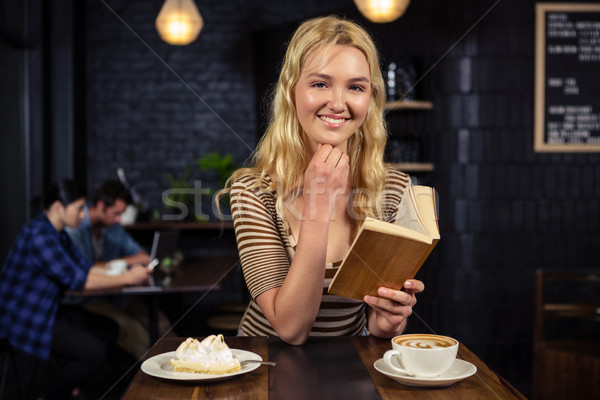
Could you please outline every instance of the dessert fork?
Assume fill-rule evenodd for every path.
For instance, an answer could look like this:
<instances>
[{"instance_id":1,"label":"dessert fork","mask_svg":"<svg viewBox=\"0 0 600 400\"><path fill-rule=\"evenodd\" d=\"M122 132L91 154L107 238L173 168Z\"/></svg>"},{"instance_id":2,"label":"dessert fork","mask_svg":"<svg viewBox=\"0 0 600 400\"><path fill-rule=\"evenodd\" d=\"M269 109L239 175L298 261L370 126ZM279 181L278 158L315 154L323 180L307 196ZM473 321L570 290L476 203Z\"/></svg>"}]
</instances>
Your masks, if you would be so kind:
<instances>
[{"instance_id":1,"label":"dessert fork","mask_svg":"<svg viewBox=\"0 0 600 400\"><path fill-rule=\"evenodd\" d=\"M268 361L264 361L253 359L248 359L240 362L240 363L242 366L247 364L254 363L258 363L264 365L272 366L276 366L278 364L275 362Z\"/></svg>"}]
</instances>

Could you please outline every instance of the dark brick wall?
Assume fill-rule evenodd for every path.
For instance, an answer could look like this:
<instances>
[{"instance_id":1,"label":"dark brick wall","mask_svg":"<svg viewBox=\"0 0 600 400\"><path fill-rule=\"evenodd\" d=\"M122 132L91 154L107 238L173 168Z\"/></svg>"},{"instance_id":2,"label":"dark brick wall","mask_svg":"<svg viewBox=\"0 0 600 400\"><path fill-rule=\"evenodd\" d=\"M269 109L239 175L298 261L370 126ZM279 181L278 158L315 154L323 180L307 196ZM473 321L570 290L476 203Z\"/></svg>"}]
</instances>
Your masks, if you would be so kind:
<instances>
[{"instance_id":1,"label":"dark brick wall","mask_svg":"<svg viewBox=\"0 0 600 400\"><path fill-rule=\"evenodd\" d=\"M208 0L196 3L206 23L198 40L189 46L171 46L160 40L153 26L163 0L141 1L112 0L105 2L88 0L86 4L87 94L88 119L87 123L88 187L93 188L106 179L115 179L117 167L123 167L128 177L155 208L162 208L161 193L169 187L167 172L179 176L202 155L215 151L232 154L237 165L244 163L254 147L257 139L256 128L252 32L270 25L300 20L312 16L314 12L329 12L337 3L298 2L286 1L262 4L262 2Z\"/></svg>"},{"instance_id":2,"label":"dark brick wall","mask_svg":"<svg viewBox=\"0 0 600 400\"><path fill-rule=\"evenodd\" d=\"M504 1L498 3L478 24L474 24L494 2L453 2L441 7L451 7L448 21L432 15L431 23L422 20L412 26L415 30L408 48L421 55L427 65L436 65L424 79L431 85L429 94L436 105L432 113L434 128L428 135L436 171L422 179L436 186L440 195L440 223L443 239L430 262L420 273L428 288L416 310L434 330L457 337L528 395L531 378L534 272L538 268L597 268L597 258L600 245L598 200L600 177L598 154L542 154L533 152L534 1ZM470 28L468 33L443 57L447 50Z\"/></svg>"},{"instance_id":3,"label":"dark brick wall","mask_svg":"<svg viewBox=\"0 0 600 400\"><path fill-rule=\"evenodd\" d=\"M423 157L435 163L434 173L415 175L416 180L436 186L440 195L440 223L443 239L420 274L427 287L414 311L432 330L457 337L527 395L530 383L534 270L538 268L595 268L600 245L598 200L600 188L600 157L596 154L541 154L533 152L534 0L472 1L413 0L405 16L395 23L378 26L362 21L374 34L381 49L383 63L406 58L417 60L422 78L416 91L436 104L434 109L414 117L394 114L394 118L407 121L416 129L422 129ZM323 2L212 0L197 2L206 24L198 41L188 47L172 47L160 41L152 25L162 1L106 1L122 22L101 1L86 1L87 86L88 187L93 187L105 179L113 177L120 166L155 206L160 206L161 192L168 187L166 172L180 173L197 158L210 151L232 153L239 165L247 158L258 137L254 80L258 68L276 68L254 59L252 33L337 9L356 17L352 1ZM426 329L413 317L413 329Z\"/></svg>"}]
</instances>

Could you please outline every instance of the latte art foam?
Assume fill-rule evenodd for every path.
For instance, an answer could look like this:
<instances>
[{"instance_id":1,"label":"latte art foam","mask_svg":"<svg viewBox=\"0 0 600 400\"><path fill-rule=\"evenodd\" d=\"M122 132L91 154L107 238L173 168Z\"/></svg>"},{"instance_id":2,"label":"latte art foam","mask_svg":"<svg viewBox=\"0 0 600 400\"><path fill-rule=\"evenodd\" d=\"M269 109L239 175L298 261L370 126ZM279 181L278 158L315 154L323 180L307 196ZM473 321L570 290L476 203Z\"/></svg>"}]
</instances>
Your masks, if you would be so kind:
<instances>
[{"instance_id":1,"label":"latte art foam","mask_svg":"<svg viewBox=\"0 0 600 400\"><path fill-rule=\"evenodd\" d=\"M456 344L455 340L450 338L436 335L408 335L395 338L394 341L397 345L413 348L427 349L444 348L450 347Z\"/></svg>"}]
</instances>

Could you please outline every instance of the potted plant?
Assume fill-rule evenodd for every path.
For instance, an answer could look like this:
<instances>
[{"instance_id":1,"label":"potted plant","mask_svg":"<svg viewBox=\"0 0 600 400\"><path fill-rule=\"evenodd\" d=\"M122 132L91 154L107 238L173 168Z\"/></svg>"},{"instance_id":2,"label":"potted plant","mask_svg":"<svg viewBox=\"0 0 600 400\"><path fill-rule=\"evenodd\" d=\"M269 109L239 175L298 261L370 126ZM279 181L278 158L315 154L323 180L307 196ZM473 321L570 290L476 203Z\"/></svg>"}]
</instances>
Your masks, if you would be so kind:
<instances>
[{"instance_id":1,"label":"potted plant","mask_svg":"<svg viewBox=\"0 0 600 400\"><path fill-rule=\"evenodd\" d=\"M191 219L199 222L217 218L216 211L213 206L213 197L217 190L223 188L227 180L236 168L233 162L233 158L230 154L222 155L218 152L210 152L199 158L191 165L187 167L178 179L173 173L166 174L171 188L162 195L166 210L179 209L180 213L173 215L164 215L162 219L179 220L187 220ZM223 197L222 208L228 199Z\"/></svg>"}]
</instances>

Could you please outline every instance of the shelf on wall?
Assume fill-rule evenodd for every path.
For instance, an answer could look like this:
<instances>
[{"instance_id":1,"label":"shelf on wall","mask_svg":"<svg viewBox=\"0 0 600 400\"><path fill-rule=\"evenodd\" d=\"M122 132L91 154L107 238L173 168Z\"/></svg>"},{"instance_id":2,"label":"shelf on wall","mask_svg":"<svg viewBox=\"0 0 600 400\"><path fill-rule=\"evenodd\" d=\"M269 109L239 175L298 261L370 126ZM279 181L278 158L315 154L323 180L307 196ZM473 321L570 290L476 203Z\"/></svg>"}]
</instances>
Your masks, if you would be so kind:
<instances>
[{"instance_id":1,"label":"shelf on wall","mask_svg":"<svg viewBox=\"0 0 600 400\"><path fill-rule=\"evenodd\" d=\"M397 101L386 102L384 106L384 110L397 110L401 109L414 110L426 110L433 109L433 103L429 101L405 100L395 100Z\"/></svg>"},{"instance_id":2,"label":"shelf on wall","mask_svg":"<svg viewBox=\"0 0 600 400\"><path fill-rule=\"evenodd\" d=\"M395 100L397 101L386 102L384 106L384 110L428 110L433 109L433 102L418 100ZM434 164L426 162L407 162L403 163L390 163L391 166L404 172L430 172L434 170Z\"/></svg>"},{"instance_id":3,"label":"shelf on wall","mask_svg":"<svg viewBox=\"0 0 600 400\"><path fill-rule=\"evenodd\" d=\"M434 170L434 163L416 162L412 162L410 163L390 163L389 165L400 170L404 172L430 172Z\"/></svg>"}]
</instances>

